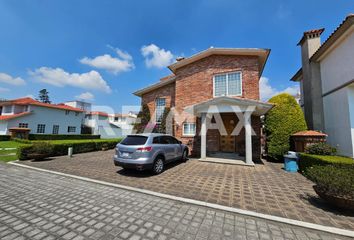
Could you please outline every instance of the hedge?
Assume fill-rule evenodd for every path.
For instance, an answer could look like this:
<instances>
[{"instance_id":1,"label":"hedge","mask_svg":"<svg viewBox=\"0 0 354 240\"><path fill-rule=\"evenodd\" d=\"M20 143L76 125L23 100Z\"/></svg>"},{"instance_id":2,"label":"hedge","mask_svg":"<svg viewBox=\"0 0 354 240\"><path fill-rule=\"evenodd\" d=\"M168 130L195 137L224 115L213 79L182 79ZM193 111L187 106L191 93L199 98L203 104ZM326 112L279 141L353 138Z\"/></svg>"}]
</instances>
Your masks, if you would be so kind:
<instances>
[{"instance_id":1,"label":"hedge","mask_svg":"<svg viewBox=\"0 0 354 240\"><path fill-rule=\"evenodd\" d=\"M105 140L97 139L99 140L75 141L53 141L49 142L53 145L52 154L51 152L50 156L58 156L67 155L68 153L68 149L69 147L73 147L73 153L75 154L102 150L103 147L109 149L113 149L116 145L122 139L113 139ZM19 151L17 153L19 160L25 160L30 159L27 157L28 153L31 153L33 149L32 145L27 145L29 146L20 146L17 151Z\"/></svg>"},{"instance_id":2,"label":"hedge","mask_svg":"<svg viewBox=\"0 0 354 240\"><path fill-rule=\"evenodd\" d=\"M29 140L66 140L83 139L100 139L100 135L82 134L29 134Z\"/></svg>"},{"instance_id":3,"label":"hedge","mask_svg":"<svg viewBox=\"0 0 354 240\"><path fill-rule=\"evenodd\" d=\"M306 174L307 177L316 184L318 189L328 195L348 199L354 200L354 164L345 165L343 164L331 164L333 165L318 166L314 166L307 169Z\"/></svg>"},{"instance_id":4,"label":"hedge","mask_svg":"<svg viewBox=\"0 0 354 240\"><path fill-rule=\"evenodd\" d=\"M306 176L306 170L311 167L316 166L321 166L337 164L338 165L349 165L354 164L354 160L351 158L339 156L319 155L314 155L302 153L300 153L299 167L300 171L304 172Z\"/></svg>"},{"instance_id":5,"label":"hedge","mask_svg":"<svg viewBox=\"0 0 354 240\"><path fill-rule=\"evenodd\" d=\"M0 141L9 141L11 137L9 136L11 135L0 135Z\"/></svg>"},{"instance_id":6,"label":"hedge","mask_svg":"<svg viewBox=\"0 0 354 240\"><path fill-rule=\"evenodd\" d=\"M296 101L294 97L285 93L274 96L268 102L274 104L274 106L265 116L265 123L266 145L267 155L271 158L278 160L282 160L285 152L289 150L290 146L290 136L295 133L300 131L307 130L307 127L303 113L300 106Z\"/></svg>"}]
</instances>

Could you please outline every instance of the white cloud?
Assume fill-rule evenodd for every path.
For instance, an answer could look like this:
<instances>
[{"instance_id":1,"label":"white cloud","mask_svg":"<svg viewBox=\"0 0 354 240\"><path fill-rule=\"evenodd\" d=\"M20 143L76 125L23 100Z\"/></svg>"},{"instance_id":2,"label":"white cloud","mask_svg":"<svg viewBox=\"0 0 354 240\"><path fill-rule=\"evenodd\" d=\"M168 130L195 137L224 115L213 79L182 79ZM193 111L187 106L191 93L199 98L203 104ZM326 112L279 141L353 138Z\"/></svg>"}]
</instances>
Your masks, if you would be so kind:
<instances>
[{"instance_id":1,"label":"white cloud","mask_svg":"<svg viewBox=\"0 0 354 240\"><path fill-rule=\"evenodd\" d=\"M24 85L26 84L24 80L23 79L19 77L15 78L5 73L0 73L0 82L8 84L17 86Z\"/></svg>"},{"instance_id":2,"label":"white cloud","mask_svg":"<svg viewBox=\"0 0 354 240\"><path fill-rule=\"evenodd\" d=\"M142 54L145 58L145 63L148 68L154 67L158 68L162 68L167 66L171 64L172 63L174 59L174 55L169 51L164 49L162 49L157 46L153 44L149 44L151 45L141 47L141 52Z\"/></svg>"},{"instance_id":3,"label":"white cloud","mask_svg":"<svg viewBox=\"0 0 354 240\"><path fill-rule=\"evenodd\" d=\"M70 86L77 87L85 89L90 89L103 91L109 93L112 91L105 80L101 76L97 71L92 71L85 73L79 74L81 73L69 73L60 68L41 67L41 68L36 69L32 72L31 70L29 73L31 75L37 80L41 82L45 83L59 87Z\"/></svg>"},{"instance_id":4,"label":"white cloud","mask_svg":"<svg viewBox=\"0 0 354 240\"><path fill-rule=\"evenodd\" d=\"M9 92L10 90L11 89L0 87L0 93Z\"/></svg>"},{"instance_id":5,"label":"white cloud","mask_svg":"<svg viewBox=\"0 0 354 240\"><path fill-rule=\"evenodd\" d=\"M88 92L83 92L85 93L81 93L80 95L74 96L78 99L85 100L92 100L94 99L94 95L92 93Z\"/></svg>"},{"instance_id":6,"label":"white cloud","mask_svg":"<svg viewBox=\"0 0 354 240\"><path fill-rule=\"evenodd\" d=\"M92 58L85 57L79 60L81 64L85 64L98 69L103 69L108 71L114 74L117 74L121 72L126 72L131 70L135 68L133 61L132 56L125 52L117 48L115 48L108 46L115 51L118 56L119 57L112 57L111 55L107 54L106 54Z\"/></svg>"},{"instance_id":7,"label":"white cloud","mask_svg":"<svg viewBox=\"0 0 354 240\"><path fill-rule=\"evenodd\" d=\"M269 78L265 77L261 77L259 85L261 99L265 101L269 99L273 96L282 93L288 93L291 95L296 95L298 92L299 94L299 87L297 86L292 86L282 90L279 90L271 86L269 82Z\"/></svg>"}]
</instances>

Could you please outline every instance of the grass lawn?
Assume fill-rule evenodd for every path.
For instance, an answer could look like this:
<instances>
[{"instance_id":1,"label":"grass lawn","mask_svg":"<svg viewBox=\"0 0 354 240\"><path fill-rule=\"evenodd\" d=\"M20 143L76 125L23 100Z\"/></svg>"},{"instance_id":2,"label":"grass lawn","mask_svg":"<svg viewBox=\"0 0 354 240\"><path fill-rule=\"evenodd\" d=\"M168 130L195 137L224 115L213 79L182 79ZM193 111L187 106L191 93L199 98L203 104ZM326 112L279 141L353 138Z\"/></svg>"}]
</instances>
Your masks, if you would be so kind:
<instances>
[{"instance_id":1,"label":"grass lawn","mask_svg":"<svg viewBox=\"0 0 354 240\"><path fill-rule=\"evenodd\" d=\"M18 158L16 154L17 153L17 149L12 149L14 150L0 150L0 161L8 162L9 161L17 160ZM0 141L0 149L3 148L16 148L23 145L27 145L26 144L20 143L13 141ZM11 154L12 154L15 153L15 155L6 156L4 155Z\"/></svg>"}]
</instances>

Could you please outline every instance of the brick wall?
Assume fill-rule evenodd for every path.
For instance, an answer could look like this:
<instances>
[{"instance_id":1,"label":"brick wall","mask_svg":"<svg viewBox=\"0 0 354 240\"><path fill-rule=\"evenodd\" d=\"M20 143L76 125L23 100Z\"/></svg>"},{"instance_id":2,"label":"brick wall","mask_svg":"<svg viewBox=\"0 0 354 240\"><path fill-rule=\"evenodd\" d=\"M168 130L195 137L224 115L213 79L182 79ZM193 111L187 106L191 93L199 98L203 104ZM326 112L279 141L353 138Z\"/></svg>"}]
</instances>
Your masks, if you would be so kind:
<instances>
[{"instance_id":1,"label":"brick wall","mask_svg":"<svg viewBox=\"0 0 354 240\"><path fill-rule=\"evenodd\" d=\"M166 107L170 107L171 108L175 106L175 83L171 83L158 89L145 94L142 97L142 104L147 104L150 111L151 117L155 114L155 102L156 98L165 98L166 100Z\"/></svg>"}]
</instances>

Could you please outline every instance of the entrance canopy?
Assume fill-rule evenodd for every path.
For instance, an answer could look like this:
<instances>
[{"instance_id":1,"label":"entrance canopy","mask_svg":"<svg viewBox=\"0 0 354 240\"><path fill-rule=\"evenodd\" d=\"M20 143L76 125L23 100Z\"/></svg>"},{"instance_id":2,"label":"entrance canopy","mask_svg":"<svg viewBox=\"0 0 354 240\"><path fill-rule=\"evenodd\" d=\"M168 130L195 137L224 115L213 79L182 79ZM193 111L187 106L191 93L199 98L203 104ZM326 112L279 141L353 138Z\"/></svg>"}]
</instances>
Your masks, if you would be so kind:
<instances>
[{"instance_id":1,"label":"entrance canopy","mask_svg":"<svg viewBox=\"0 0 354 240\"><path fill-rule=\"evenodd\" d=\"M266 103L260 101L248 99L227 97L223 96L224 97L217 97L204 102L189 106L185 108L185 111L198 116L202 113L216 113L237 112L251 112L252 115L261 116L268 112L273 106L272 104Z\"/></svg>"}]
</instances>

